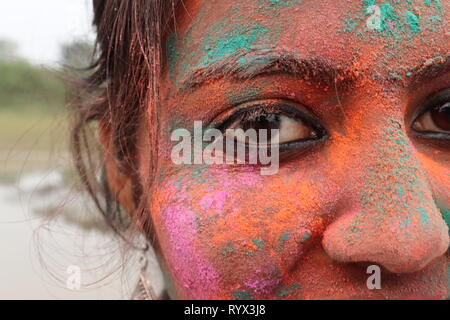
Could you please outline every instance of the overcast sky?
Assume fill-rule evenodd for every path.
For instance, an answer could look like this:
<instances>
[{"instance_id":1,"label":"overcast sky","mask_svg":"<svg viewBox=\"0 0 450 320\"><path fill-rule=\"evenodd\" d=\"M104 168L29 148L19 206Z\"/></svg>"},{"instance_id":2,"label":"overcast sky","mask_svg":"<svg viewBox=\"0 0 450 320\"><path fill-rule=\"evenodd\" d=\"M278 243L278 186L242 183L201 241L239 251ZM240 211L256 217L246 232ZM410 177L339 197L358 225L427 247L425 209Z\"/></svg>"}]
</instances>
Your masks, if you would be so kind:
<instances>
[{"instance_id":1,"label":"overcast sky","mask_svg":"<svg viewBox=\"0 0 450 320\"><path fill-rule=\"evenodd\" d=\"M37 64L56 64L60 59L60 45L75 39L80 39L93 40L94 34L91 26L92 14L92 0L0 0L0 39L6 39L13 40L19 47L19 54L23 57Z\"/></svg>"}]
</instances>

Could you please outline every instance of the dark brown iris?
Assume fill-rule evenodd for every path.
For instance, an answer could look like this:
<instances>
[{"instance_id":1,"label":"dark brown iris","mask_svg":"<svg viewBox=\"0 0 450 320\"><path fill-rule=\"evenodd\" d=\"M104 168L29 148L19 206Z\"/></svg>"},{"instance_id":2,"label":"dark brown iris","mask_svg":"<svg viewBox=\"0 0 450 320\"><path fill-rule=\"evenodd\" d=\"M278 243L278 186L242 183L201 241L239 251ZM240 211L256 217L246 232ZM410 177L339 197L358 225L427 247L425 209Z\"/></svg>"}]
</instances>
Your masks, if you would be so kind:
<instances>
[{"instance_id":1,"label":"dark brown iris","mask_svg":"<svg viewBox=\"0 0 450 320\"><path fill-rule=\"evenodd\" d=\"M242 126L243 130L253 129L257 130L262 129L270 130L271 129L280 129L280 116L276 114L263 114L257 116L252 119L247 120Z\"/></svg>"},{"instance_id":2,"label":"dark brown iris","mask_svg":"<svg viewBox=\"0 0 450 320\"><path fill-rule=\"evenodd\" d=\"M437 108L435 108L430 111L431 115L431 117L436 126L443 130L449 130L450 132L450 101L442 106Z\"/></svg>"},{"instance_id":3,"label":"dark brown iris","mask_svg":"<svg viewBox=\"0 0 450 320\"><path fill-rule=\"evenodd\" d=\"M271 129L276 129L280 130L280 126L281 122L280 115L276 114L262 114L250 119L246 120L242 125L242 129L245 131L249 129L255 129L258 133L261 128L267 130L267 138L269 142L272 139L271 134Z\"/></svg>"}]
</instances>

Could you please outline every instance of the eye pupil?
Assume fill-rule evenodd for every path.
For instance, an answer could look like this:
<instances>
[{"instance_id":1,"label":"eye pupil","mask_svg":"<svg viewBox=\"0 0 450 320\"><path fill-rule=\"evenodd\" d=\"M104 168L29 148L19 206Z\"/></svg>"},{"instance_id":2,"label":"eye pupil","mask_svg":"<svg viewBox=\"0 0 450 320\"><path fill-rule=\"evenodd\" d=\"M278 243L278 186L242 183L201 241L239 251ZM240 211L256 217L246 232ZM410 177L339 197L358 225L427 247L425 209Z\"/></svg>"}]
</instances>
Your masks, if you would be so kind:
<instances>
[{"instance_id":1,"label":"eye pupil","mask_svg":"<svg viewBox=\"0 0 450 320\"><path fill-rule=\"evenodd\" d=\"M446 130L450 130L450 102L448 102L440 107L432 109L430 112L431 113L431 117L436 126L437 126L441 129Z\"/></svg>"},{"instance_id":2,"label":"eye pupil","mask_svg":"<svg viewBox=\"0 0 450 320\"><path fill-rule=\"evenodd\" d=\"M289 102L284 103L277 100L265 100L260 102L252 102L241 106L241 109L220 125L221 131L229 138L235 137L238 142L248 145L256 145L260 147L271 145L276 145L288 148L295 145L300 148L303 144L315 142L319 140L319 132L323 133L324 131L314 116L309 113L304 106Z\"/></svg>"},{"instance_id":3,"label":"eye pupil","mask_svg":"<svg viewBox=\"0 0 450 320\"><path fill-rule=\"evenodd\" d=\"M281 121L280 119L280 115L276 114L262 114L257 116L250 120L245 121L245 122L242 126L243 130L254 129L256 130L263 129L269 130L274 129L280 129L280 125Z\"/></svg>"}]
</instances>

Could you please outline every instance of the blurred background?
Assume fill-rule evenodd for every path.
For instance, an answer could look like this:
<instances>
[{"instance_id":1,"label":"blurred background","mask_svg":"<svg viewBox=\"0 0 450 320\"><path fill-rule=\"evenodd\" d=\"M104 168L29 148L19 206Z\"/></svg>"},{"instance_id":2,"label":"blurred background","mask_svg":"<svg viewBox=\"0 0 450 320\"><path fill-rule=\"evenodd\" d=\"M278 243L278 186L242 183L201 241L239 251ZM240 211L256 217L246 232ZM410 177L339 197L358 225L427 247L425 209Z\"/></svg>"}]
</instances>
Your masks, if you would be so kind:
<instances>
[{"instance_id":1,"label":"blurred background","mask_svg":"<svg viewBox=\"0 0 450 320\"><path fill-rule=\"evenodd\" d=\"M120 246L81 190L73 169L68 147L70 119L66 105L69 92L62 78L68 74L62 66L86 67L91 60L94 46L94 31L91 26L92 14L92 3L87 0L38 0L0 0L0 241L0 299L128 299L135 284L133 277L122 268ZM73 274L73 266L80 271L81 287L69 285L69 279Z\"/></svg>"}]
</instances>

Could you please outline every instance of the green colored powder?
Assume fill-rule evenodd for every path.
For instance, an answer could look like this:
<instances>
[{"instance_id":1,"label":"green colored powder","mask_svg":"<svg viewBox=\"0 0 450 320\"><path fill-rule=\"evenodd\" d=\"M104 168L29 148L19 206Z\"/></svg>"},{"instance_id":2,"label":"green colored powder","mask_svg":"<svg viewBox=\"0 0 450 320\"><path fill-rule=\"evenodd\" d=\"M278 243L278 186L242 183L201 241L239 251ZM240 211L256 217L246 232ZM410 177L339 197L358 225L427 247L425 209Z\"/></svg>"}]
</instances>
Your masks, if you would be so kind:
<instances>
[{"instance_id":1,"label":"green colored powder","mask_svg":"<svg viewBox=\"0 0 450 320\"><path fill-rule=\"evenodd\" d=\"M290 237L288 232L286 231L284 232L283 232L279 239L278 244L279 247L282 247L283 246L285 241L289 239L289 237Z\"/></svg>"},{"instance_id":2,"label":"green colored powder","mask_svg":"<svg viewBox=\"0 0 450 320\"><path fill-rule=\"evenodd\" d=\"M257 239L255 238L250 240L260 249L262 249L264 245L264 241L259 239Z\"/></svg>"},{"instance_id":3,"label":"green colored powder","mask_svg":"<svg viewBox=\"0 0 450 320\"><path fill-rule=\"evenodd\" d=\"M423 208L419 208L418 211L420 211L420 220L423 225L427 225L429 221L429 217L427 213L425 208L421 207Z\"/></svg>"},{"instance_id":4,"label":"green colored powder","mask_svg":"<svg viewBox=\"0 0 450 320\"><path fill-rule=\"evenodd\" d=\"M302 2L299 0L260 0L261 5L258 8L258 10L264 9L267 10L272 10L278 7L288 7L292 5L299 4Z\"/></svg>"},{"instance_id":5,"label":"green colored powder","mask_svg":"<svg viewBox=\"0 0 450 320\"><path fill-rule=\"evenodd\" d=\"M222 254L225 256L234 252L235 250L234 246L232 244L228 244L222 251Z\"/></svg>"},{"instance_id":6,"label":"green colored powder","mask_svg":"<svg viewBox=\"0 0 450 320\"><path fill-rule=\"evenodd\" d=\"M444 220L449 228L449 236L450 234L450 209L441 209L440 211L442 215Z\"/></svg>"},{"instance_id":7,"label":"green colored powder","mask_svg":"<svg viewBox=\"0 0 450 320\"><path fill-rule=\"evenodd\" d=\"M207 36L205 39L206 45L205 44L206 55L201 59L200 64L203 65L219 61L226 57L242 50L249 51L254 43L258 41L259 39L264 38L268 31L268 29L261 25L253 25L255 26L247 27L237 26L236 29L229 33L221 33L219 38L215 39L211 36Z\"/></svg>"},{"instance_id":8,"label":"green colored powder","mask_svg":"<svg viewBox=\"0 0 450 320\"><path fill-rule=\"evenodd\" d=\"M420 25L419 24L419 18L417 15L410 11L407 11L405 14L405 18L410 29L411 33L415 34L420 33L421 29Z\"/></svg>"},{"instance_id":9,"label":"green colored powder","mask_svg":"<svg viewBox=\"0 0 450 320\"><path fill-rule=\"evenodd\" d=\"M311 234L309 232L305 232L303 235L302 240L301 238L301 243L302 243L308 240L309 238L310 240Z\"/></svg>"},{"instance_id":10,"label":"green colored powder","mask_svg":"<svg viewBox=\"0 0 450 320\"><path fill-rule=\"evenodd\" d=\"M239 290L237 290L232 292L232 296L236 299L241 300L253 300L251 294L247 291Z\"/></svg>"},{"instance_id":11,"label":"green colored powder","mask_svg":"<svg viewBox=\"0 0 450 320\"><path fill-rule=\"evenodd\" d=\"M344 29L342 31L346 32L350 32L352 31L356 28L357 24L352 18L346 18L344 21Z\"/></svg>"},{"instance_id":12,"label":"green colored powder","mask_svg":"<svg viewBox=\"0 0 450 320\"><path fill-rule=\"evenodd\" d=\"M281 285L281 287L278 292L277 295L277 296L282 297L284 297L302 288L301 287L298 283L295 282L290 285L287 286Z\"/></svg>"},{"instance_id":13,"label":"green colored powder","mask_svg":"<svg viewBox=\"0 0 450 320\"><path fill-rule=\"evenodd\" d=\"M401 221L400 226L405 227L409 226L411 223L411 219L407 218L409 219L405 219L402 223Z\"/></svg>"},{"instance_id":14,"label":"green colored powder","mask_svg":"<svg viewBox=\"0 0 450 320\"><path fill-rule=\"evenodd\" d=\"M441 4L440 0L425 0L425 5L427 6L431 6L431 5L433 1L435 3L437 8L440 9L442 8L442 4Z\"/></svg>"},{"instance_id":15,"label":"green colored powder","mask_svg":"<svg viewBox=\"0 0 450 320\"><path fill-rule=\"evenodd\" d=\"M166 51L168 62L169 77L173 79L175 75L176 67L178 56L178 54L176 50L176 38L174 35L170 35L167 41L166 50Z\"/></svg>"},{"instance_id":16,"label":"green colored powder","mask_svg":"<svg viewBox=\"0 0 450 320\"><path fill-rule=\"evenodd\" d=\"M391 40L395 43L407 41L420 34L425 30L435 30L444 23L443 17L442 6L440 0L429 0L421 4L417 1L409 0L404 1L396 0L362 0L362 10L357 12L347 14L343 19L343 28L339 31L348 32L355 32L358 37L364 40L370 41L374 37L381 37ZM422 9L424 5L431 6L433 2L437 11L434 16L425 17L416 13L416 10Z\"/></svg>"}]
</instances>

